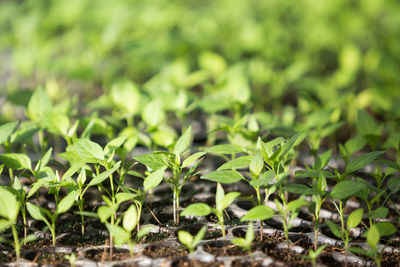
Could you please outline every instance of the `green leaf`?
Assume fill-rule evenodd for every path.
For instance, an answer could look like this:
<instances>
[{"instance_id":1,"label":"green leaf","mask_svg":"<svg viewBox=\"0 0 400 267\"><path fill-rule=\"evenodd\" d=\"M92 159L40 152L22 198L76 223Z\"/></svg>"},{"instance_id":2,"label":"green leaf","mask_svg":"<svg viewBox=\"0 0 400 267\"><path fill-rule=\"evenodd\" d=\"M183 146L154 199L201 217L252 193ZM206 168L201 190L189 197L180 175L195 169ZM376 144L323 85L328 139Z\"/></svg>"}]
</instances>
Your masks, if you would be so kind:
<instances>
[{"instance_id":1,"label":"green leaf","mask_svg":"<svg viewBox=\"0 0 400 267\"><path fill-rule=\"evenodd\" d=\"M391 191L392 194L394 194L398 192L399 190L400 192L400 178L394 177L393 177L388 180L387 186Z\"/></svg>"},{"instance_id":2,"label":"green leaf","mask_svg":"<svg viewBox=\"0 0 400 267\"><path fill-rule=\"evenodd\" d=\"M215 197L216 209L220 212L222 213L223 209L222 204L225 194L224 190L221 184L219 183L217 183L216 195Z\"/></svg>"},{"instance_id":3,"label":"green leaf","mask_svg":"<svg viewBox=\"0 0 400 267\"><path fill-rule=\"evenodd\" d=\"M233 201L241 195L241 193L239 192L231 192L227 194L226 194L223 199L221 203L222 210L226 209Z\"/></svg>"},{"instance_id":4,"label":"green leaf","mask_svg":"<svg viewBox=\"0 0 400 267\"><path fill-rule=\"evenodd\" d=\"M42 158L37 164L35 168L36 173L37 172L43 170L44 168L48 163L50 161L53 149L54 148L50 147L47 152L46 152Z\"/></svg>"},{"instance_id":5,"label":"green leaf","mask_svg":"<svg viewBox=\"0 0 400 267\"><path fill-rule=\"evenodd\" d=\"M27 110L27 114L29 118L33 121L38 122L43 114L50 111L52 108L52 104L50 98L42 88L39 88L35 90L35 91L32 95L29 101Z\"/></svg>"},{"instance_id":6,"label":"green leaf","mask_svg":"<svg viewBox=\"0 0 400 267\"><path fill-rule=\"evenodd\" d=\"M98 175L93 178L87 186L91 186L100 184L101 183L106 179L110 177L120 166L121 165L121 161L118 161L114 166L113 168L105 171Z\"/></svg>"},{"instance_id":7,"label":"green leaf","mask_svg":"<svg viewBox=\"0 0 400 267\"><path fill-rule=\"evenodd\" d=\"M7 229L11 227L11 226L15 224L15 222L3 219L0 219L0 232L2 232ZM5 239L1 239L3 237L0 237L0 244L1 243L8 242L10 242Z\"/></svg>"},{"instance_id":8,"label":"green leaf","mask_svg":"<svg viewBox=\"0 0 400 267\"><path fill-rule=\"evenodd\" d=\"M130 240L130 233L123 229L123 228L116 225L108 224L107 222L106 226L108 230L113 237L114 243L117 245L122 245L128 243Z\"/></svg>"},{"instance_id":9,"label":"green leaf","mask_svg":"<svg viewBox=\"0 0 400 267\"><path fill-rule=\"evenodd\" d=\"M89 159L104 160L104 152L100 145L87 139L80 139L79 141L74 144L74 146L79 156L80 157L84 159Z\"/></svg>"},{"instance_id":10,"label":"green leaf","mask_svg":"<svg viewBox=\"0 0 400 267\"><path fill-rule=\"evenodd\" d=\"M395 226L392 223L388 222L380 222L376 224L377 229L378 228L380 235L381 236L389 236L395 234L397 230Z\"/></svg>"},{"instance_id":11,"label":"green leaf","mask_svg":"<svg viewBox=\"0 0 400 267\"><path fill-rule=\"evenodd\" d=\"M369 217L373 219L378 219L376 218L384 219L386 218L389 212L388 208L384 207L380 207L372 211L368 214L368 218Z\"/></svg>"},{"instance_id":12,"label":"green leaf","mask_svg":"<svg viewBox=\"0 0 400 267\"><path fill-rule=\"evenodd\" d=\"M158 125L163 120L165 116L165 112L163 109L162 102L158 99L154 99L146 104L144 107L141 115L144 122L150 127L154 127Z\"/></svg>"},{"instance_id":13,"label":"green leaf","mask_svg":"<svg viewBox=\"0 0 400 267\"><path fill-rule=\"evenodd\" d=\"M16 122L12 122L6 123L0 126L0 145L7 141L9 137L10 137L18 123L18 121L14 121Z\"/></svg>"},{"instance_id":14,"label":"green leaf","mask_svg":"<svg viewBox=\"0 0 400 267\"><path fill-rule=\"evenodd\" d=\"M333 150L328 150L317 157L314 163L314 165L313 169L316 170L321 170L327 166L331 157L332 151Z\"/></svg>"},{"instance_id":15,"label":"green leaf","mask_svg":"<svg viewBox=\"0 0 400 267\"><path fill-rule=\"evenodd\" d=\"M184 168L188 166L195 161L207 153L205 152L198 152L194 154L185 159L182 164L182 168Z\"/></svg>"},{"instance_id":16,"label":"green leaf","mask_svg":"<svg viewBox=\"0 0 400 267\"><path fill-rule=\"evenodd\" d=\"M123 227L126 231L131 232L136 226L138 222L138 212L136 206L132 204L125 213L123 219Z\"/></svg>"},{"instance_id":17,"label":"green leaf","mask_svg":"<svg viewBox=\"0 0 400 267\"><path fill-rule=\"evenodd\" d=\"M307 206L311 203L303 199L297 199L295 200L294 200L288 203L288 204L286 208L287 211L293 211L297 209L298 209L303 206Z\"/></svg>"},{"instance_id":18,"label":"green leaf","mask_svg":"<svg viewBox=\"0 0 400 267\"><path fill-rule=\"evenodd\" d=\"M18 203L15 195L14 195L9 191L2 187L0 187L0 216L8 219L12 223L16 222L17 217L19 212L19 203Z\"/></svg>"},{"instance_id":19,"label":"green leaf","mask_svg":"<svg viewBox=\"0 0 400 267\"><path fill-rule=\"evenodd\" d=\"M207 204L203 203L194 203L196 204L191 204L184 209L181 213L181 216L189 215L196 216L206 216L210 214L211 213L211 209Z\"/></svg>"},{"instance_id":20,"label":"green leaf","mask_svg":"<svg viewBox=\"0 0 400 267\"><path fill-rule=\"evenodd\" d=\"M150 189L154 188L159 185L162 181L164 176L165 168L166 167L163 167L153 172L148 176L146 178L143 183L144 189L146 191L150 190Z\"/></svg>"},{"instance_id":21,"label":"green leaf","mask_svg":"<svg viewBox=\"0 0 400 267\"><path fill-rule=\"evenodd\" d=\"M260 178L256 179L252 179L249 183L250 185L254 187L259 186L265 186L269 184L273 183L273 181L275 177L275 173L271 170L270 171L264 172L261 176Z\"/></svg>"},{"instance_id":22,"label":"green leaf","mask_svg":"<svg viewBox=\"0 0 400 267\"><path fill-rule=\"evenodd\" d=\"M235 238L231 240L232 244L233 244L241 248L245 249L249 246L248 245L247 241L243 238Z\"/></svg>"},{"instance_id":23,"label":"green leaf","mask_svg":"<svg viewBox=\"0 0 400 267\"><path fill-rule=\"evenodd\" d=\"M161 157L162 156L157 155L153 153L149 153L145 154L142 154L132 158L141 163L147 167L152 170L156 170L161 168L165 166L165 165Z\"/></svg>"},{"instance_id":24,"label":"green leaf","mask_svg":"<svg viewBox=\"0 0 400 267\"><path fill-rule=\"evenodd\" d=\"M304 194L310 187L307 186L302 184L298 184L292 183L293 184L288 184L284 186L283 185L283 190L291 193L300 194Z\"/></svg>"},{"instance_id":25,"label":"green leaf","mask_svg":"<svg viewBox=\"0 0 400 267\"><path fill-rule=\"evenodd\" d=\"M70 122L69 118L65 115L57 112L54 112L50 111L52 112L47 112L42 115L41 119L41 123L44 128L49 132L55 134L57 134L63 136L67 136L69 128Z\"/></svg>"},{"instance_id":26,"label":"green leaf","mask_svg":"<svg viewBox=\"0 0 400 267\"><path fill-rule=\"evenodd\" d=\"M356 194L365 186L363 183L351 181L344 181L339 183L332 189L332 190L330 194L331 198L336 199L345 199Z\"/></svg>"},{"instance_id":27,"label":"green leaf","mask_svg":"<svg viewBox=\"0 0 400 267\"><path fill-rule=\"evenodd\" d=\"M218 168L217 171L229 169L240 169L249 167L250 163L252 159L250 156L242 156L235 159L225 163Z\"/></svg>"},{"instance_id":28,"label":"green leaf","mask_svg":"<svg viewBox=\"0 0 400 267\"><path fill-rule=\"evenodd\" d=\"M127 139L128 138L124 136L120 136L118 137L113 139L109 142L107 144L104 149L104 153L105 155L109 155L113 152L112 151L116 150L122 146Z\"/></svg>"},{"instance_id":29,"label":"green leaf","mask_svg":"<svg viewBox=\"0 0 400 267\"><path fill-rule=\"evenodd\" d=\"M347 229L349 230L358 226L362 219L363 215L363 210L364 209L360 208L351 213L348 217L347 222Z\"/></svg>"},{"instance_id":30,"label":"green leaf","mask_svg":"<svg viewBox=\"0 0 400 267\"><path fill-rule=\"evenodd\" d=\"M337 238L342 239L342 236L340 228L334 223L333 222L328 220L327 223L327 225L330 230Z\"/></svg>"},{"instance_id":31,"label":"green leaf","mask_svg":"<svg viewBox=\"0 0 400 267\"><path fill-rule=\"evenodd\" d=\"M7 154L1 154L0 157L0 161L2 161L6 167L7 167L14 170L19 170L26 169L30 170L32 169L31 165L31 161L29 157L24 154L14 153L9 153Z\"/></svg>"},{"instance_id":32,"label":"green leaf","mask_svg":"<svg viewBox=\"0 0 400 267\"><path fill-rule=\"evenodd\" d=\"M346 169L344 175L345 176L346 176L368 165L380 156L386 152L382 151L373 151L375 152L370 152L354 158L350 161L346 167Z\"/></svg>"},{"instance_id":33,"label":"green leaf","mask_svg":"<svg viewBox=\"0 0 400 267\"><path fill-rule=\"evenodd\" d=\"M64 213L70 209L73 205L79 193L76 189L75 191L70 192L69 194L60 201L57 207L57 213L59 214Z\"/></svg>"},{"instance_id":34,"label":"green leaf","mask_svg":"<svg viewBox=\"0 0 400 267\"><path fill-rule=\"evenodd\" d=\"M258 205L249 210L246 215L241 218L241 221L256 220L265 220L271 218L274 214L274 210L264 205Z\"/></svg>"},{"instance_id":35,"label":"green leaf","mask_svg":"<svg viewBox=\"0 0 400 267\"><path fill-rule=\"evenodd\" d=\"M148 234L153 230L153 226L143 226L145 227L141 228L139 232L137 233L136 238L136 239L140 239Z\"/></svg>"},{"instance_id":36,"label":"green leaf","mask_svg":"<svg viewBox=\"0 0 400 267\"><path fill-rule=\"evenodd\" d=\"M97 214L100 219L100 220L102 223L106 222L108 218L109 218L114 214L115 210L113 207L109 206L100 206L97 210Z\"/></svg>"},{"instance_id":37,"label":"green leaf","mask_svg":"<svg viewBox=\"0 0 400 267\"><path fill-rule=\"evenodd\" d=\"M245 239L247 244L250 246L253 241L255 237L254 232L254 228L252 223L249 223L246 233Z\"/></svg>"},{"instance_id":38,"label":"green leaf","mask_svg":"<svg viewBox=\"0 0 400 267\"><path fill-rule=\"evenodd\" d=\"M301 131L293 136L283 145L281 154L281 158L285 156L290 150L294 145L296 141L302 134Z\"/></svg>"},{"instance_id":39,"label":"green leaf","mask_svg":"<svg viewBox=\"0 0 400 267\"><path fill-rule=\"evenodd\" d=\"M264 166L264 161L260 151L258 149L255 155L251 161L250 164L250 168L249 166L250 171L254 176L258 177L260 174Z\"/></svg>"},{"instance_id":40,"label":"green leaf","mask_svg":"<svg viewBox=\"0 0 400 267\"><path fill-rule=\"evenodd\" d=\"M367 242L372 249L376 248L377 244L378 244L380 239L380 235L379 228L375 225L371 225L370 229L367 232Z\"/></svg>"},{"instance_id":41,"label":"green leaf","mask_svg":"<svg viewBox=\"0 0 400 267\"><path fill-rule=\"evenodd\" d=\"M238 172L234 170L224 170L220 171L217 171L211 172L203 176L200 178L216 182L223 183L234 183L239 181L240 180L244 180L244 177Z\"/></svg>"},{"instance_id":42,"label":"green leaf","mask_svg":"<svg viewBox=\"0 0 400 267\"><path fill-rule=\"evenodd\" d=\"M223 144L221 145L217 145L206 148L205 151L209 153L220 154L235 154L240 153L245 151L238 145L227 144Z\"/></svg>"},{"instance_id":43,"label":"green leaf","mask_svg":"<svg viewBox=\"0 0 400 267\"><path fill-rule=\"evenodd\" d=\"M178 232L178 237L180 242L186 246L191 250L193 247L193 236L189 233L185 231L182 230Z\"/></svg>"},{"instance_id":44,"label":"green leaf","mask_svg":"<svg viewBox=\"0 0 400 267\"><path fill-rule=\"evenodd\" d=\"M365 111L364 110L360 110L357 117L356 124L356 128L358 135L364 136L371 135L380 135L381 133L381 129L382 129L370 115Z\"/></svg>"},{"instance_id":45,"label":"green leaf","mask_svg":"<svg viewBox=\"0 0 400 267\"><path fill-rule=\"evenodd\" d=\"M191 142L192 134L192 129L190 125L189 127L185 132L177 141L174 147L173 152L176 156L180 155L190 146Z\"/></svg>"},{"instance_id":46,"label":"green leaf","mask_svg":"<svg viewBox=\"0 0 400 267\"><path fill-rule=\"evenodd\" d=\"M28 211L31 217L36 220L43 221L48 223L48 222L45 216L42 208L33 204L29 202L26 205Z\"/></svg>"},{"instance_id":47,"label":"green leaf","mask_svg":"<svg viewBox=\"0 0 400 267\"><path fill-rule=\"evenodd\" d=\"M199 231L194 238L193 243L194 248L198 243L203 239L207 229L207 226L203 226Z\"/></svg>"}]
</instances>

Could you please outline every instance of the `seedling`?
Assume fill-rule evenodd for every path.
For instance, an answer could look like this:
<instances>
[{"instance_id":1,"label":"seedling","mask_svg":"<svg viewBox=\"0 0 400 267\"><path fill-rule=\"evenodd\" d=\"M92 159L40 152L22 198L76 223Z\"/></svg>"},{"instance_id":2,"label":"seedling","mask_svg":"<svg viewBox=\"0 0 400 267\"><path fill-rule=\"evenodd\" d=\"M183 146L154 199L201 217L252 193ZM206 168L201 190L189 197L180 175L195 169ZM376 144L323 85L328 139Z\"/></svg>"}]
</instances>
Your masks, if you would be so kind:
<instances>
[{"instance_id":1,"label":"seedling","mask_svg":"<svg viewBox=\"0 0 400 267\"><path fill-rule=\"evenodd\" d=\"M254 232L254 228L252 223L249 223L246 233L246 234L245 238L234 238L231 242L244 250L246 250L250 255L251 251L251 247L252 243L255 238Z\"/></svg>"},{"instance_id":2,"label":"seedling","mask_svg":"<svg viewBox=\"0 0 400 267\"><path fill-rule=\"evenodd\" d=\"M135 157L134 159L145 165L151 170L155 170L166 167L171 169L173 176L165 179L173 192L173 208L174 222L179 225L179 212L180 208L179 199L180 193L184 185L194 176L198 174L196 170L202 159L199 158L205 155L205 152L199 152L187 157L182 163L182 159L185 152L190 146L192 141L192 129L190 126L176 142L172 152L158 151L151 154L146 154ZM157 177L149 179L147 178L145 182L152 185L153 188L158 185L162 180ZM200 159L187 172L183 174L183 170L198 159ZM184 179L180 179L182 175Z\"/></svg>"},{"instance_id":3,"label":"seedling","mask_svg":"<svg viewBox=\"0 0 400 267\"><path fill-rule=\"evenodd\" d=\"M202 239L203 239L206 232L207 228L206 226L203 226L196 235L194 238L190 233L189 233L185 231L181 230L178 233L178 237L180 242L186 246L190 252L191 253L193 253L196 247Z\"/></svg>"},{"instance_id":4,"label":"seedling","mask_svg":"<svg viewBox=\"0 0 400 267\"><path fill-rule=\"evenodd\" d=\"M312 266L315 267L317 266L317 260L319 256L323 251L326 247L326 245L322 245L322 246L315 250L309 250L308 252L308 256L304 257L307 259L310 259L312 263Z\"/></svg>"},{"instance_id":5,"label":"seedling","mask_svg":"<svg viewBox=\"0 0 400 267\"><path fill-rule=\"evenodd\" d=\"M134 247L137 241L152 231L152 227L145 227L138 232L132 241L131 235L132 237L132 232L135 228L138 222L139 216L138 218L138 213L137 209L135 205L131 205L128 209L124 214L122 221L122 227L118 225L118 220L116 224L106 223L106 226L112 236L113 240L116 245L128 244L131 258L133 259ZM98 215L102 214L101 210Z\"/></svg>"},{"instance_id":6,"label":"seedling","mask_svg":"<svg viewBox=\"0 0 400 267\"><path fill-rule=\"evenodd\" d=\"M226 236L224 220L224 210L241 194L238 192L231 192L225 195L225 193L220 183L218 183L217 186L216 196L215 198L216 206L217 207L213 208L204 203L199 203L191 204L182 211L181 216L191 215L194 216L206 216L212 213L217 216L219 224L221 227L223 238Z\"/></svg>"},{"instance_id":7,"label":"seedling","mask_svg":"<svg viewBox=\"0 0 400 267\"><path fill-rule=\"evenodd\" d=\"M16 255L17 260L17 264L19 264L20 258L21 246L25 243L33 241L36 239L36 236L32 234L20 240L19 239L16 227L17 218L19 213L20 204L14 195L4 187L0 187L0 232L1 232L10 227L12 231L14 242L12 242L1 237L0 238L0 242L10 243L14 247Z\"/></svg>"},{"instance_id":8,"label":"seedling","mask_svg":"<svg viewBox=\"0 0 400 267\"><path fill-rule=\"evenodd\" d=\"M54 212L52 212L42 207L36 205L29 202L27 204L27 209L31 217L36 220L43 221L47 225L51 232L52 238L52 243L54 248L56 244L56 222L59 215L68 211L73 205L75 201L78 196L78 191L72 191L58 203L56 203L56 208Z\"/></svg>"},{"instance_id":9,"label":"seedling","mask_svg":"<svg viewBox=\"0 0 400 267\"><path fill-rule=\"evenodd\" d=\"M354 211L348 216L347 223L345 229L342 228L342 232L340 229L337 225L330 221L327 221L327 224L332 233L337 237L343 240L344 244L345 254L345 266L347 266L347 257L349 245L350 238L349 236L350 230L358 226L360 223L362 219L363 215L363 209L361 208Z\"/></svg>"}]
</instances>

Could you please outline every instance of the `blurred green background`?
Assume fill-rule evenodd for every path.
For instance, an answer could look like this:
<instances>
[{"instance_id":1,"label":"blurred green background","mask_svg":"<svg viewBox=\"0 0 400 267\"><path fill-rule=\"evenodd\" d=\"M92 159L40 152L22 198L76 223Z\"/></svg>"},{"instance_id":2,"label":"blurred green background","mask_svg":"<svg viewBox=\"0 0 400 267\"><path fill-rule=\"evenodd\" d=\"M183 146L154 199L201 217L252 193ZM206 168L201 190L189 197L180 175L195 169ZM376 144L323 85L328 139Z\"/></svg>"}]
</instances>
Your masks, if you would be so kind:
<instances>
[{"instance_id":1,"label":"blurred green background","mask_svg":"<svg viewBox=\"0 0 400 267\"><path fill-rule=\"evenodd\" d=\"M313 120L344 121L351 127L357 119L358 111L365 109L377 119L389 124L399 123L400 113L400 2L396 0L375 1L325 0L316 1L242 0L237 1L219 0L208 1L178 0L113 1L103 0L30 0L24 1L0 1L0 89L2 93L0 122L25 118L25 108L34 89L43 87L54 103L62 105L59 109L71 116L80 116L96 111L134 117L139 115L148 103L159 104L180 119L193 111L200 110L208 115L224 113L235 119L252 112L258 124L267 129L278 125L292 127L299 122L314 126Z\"/></svg>"}]
</instances>

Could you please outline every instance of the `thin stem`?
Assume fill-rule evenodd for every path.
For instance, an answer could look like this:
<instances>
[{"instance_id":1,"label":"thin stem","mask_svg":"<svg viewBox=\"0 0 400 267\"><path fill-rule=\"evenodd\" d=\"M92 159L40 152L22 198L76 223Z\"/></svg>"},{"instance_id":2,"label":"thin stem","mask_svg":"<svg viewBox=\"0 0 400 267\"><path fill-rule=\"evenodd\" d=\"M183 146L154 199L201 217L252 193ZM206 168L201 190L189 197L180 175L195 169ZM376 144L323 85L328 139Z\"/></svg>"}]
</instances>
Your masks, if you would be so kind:
<instances>
[{"instance_id":1,"label":"thin stem","mask_svg":"<svg viewBox=\"0 0 400 267\"><path fill-rule=\"evenodd\" d=\"M177 224L179 224L179 206L180 208L179 201L179 197L180 191L177 191L176 196L176 210Z\"/></svg>"},{"instance_id":2,"label":"thin stem","mask_svg":"<svg viewBox=\"0 0 400 267\"><path fill-rule=\"evenodd\" d=\"M343 204L342 200L339 200L339 210L341 221L342 235L343 235L345 231L344 226L344 221L343 208Z\"/></svg>"},{"instance_id":3,"label":"thin stem","mask_svg":"<svg viewBox=\"0 0 400 267\"><path fill-rule=\"evenodd\" d=\"M16 229L15 224L12 224L11 226L14 239L14 245L16 253L17 262L17 266L19 266L20 258L20 245L18 237L18 234Z\"/></svg>"}]
</instances>

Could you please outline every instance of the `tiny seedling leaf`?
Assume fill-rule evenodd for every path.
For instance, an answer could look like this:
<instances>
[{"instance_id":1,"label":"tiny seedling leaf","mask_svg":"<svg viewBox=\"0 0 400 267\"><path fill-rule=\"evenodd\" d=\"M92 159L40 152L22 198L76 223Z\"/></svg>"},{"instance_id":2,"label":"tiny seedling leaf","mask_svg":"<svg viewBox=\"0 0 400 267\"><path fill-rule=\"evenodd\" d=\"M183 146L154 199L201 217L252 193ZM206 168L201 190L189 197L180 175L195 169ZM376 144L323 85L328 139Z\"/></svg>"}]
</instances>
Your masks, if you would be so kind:
<instances>
[{"instance_id":1,"label":"tiny seedling leaf","mask_svg":"<svg viewBox=\"0 0 400 267\"><path fill-rule=\"evenodd\" d=\"M184 168L188 166L195 161L207 153L205 152L198 152L194 154L185 159L182 164L182 168Z\"/></svg>"},{"instance_id":2,"label":"tiny seedling leaf","mask_svg":"<svg viewBox=\"0 0 400 267\"><path fill-rule=\"evenodd\" d=\"M153 153L148 153L146 154L142 154L135 157L133 158L137 161L141 163L147 167L152 170L156 170L161 168L165 166L165 165L160 155L157 155Z\"/></svg>"},{"instance_id":3,"label":"tiny seedling leaf","mask_svg":"<svg viewBox=\"0 0 400 267\"><path fill-rule=\"evenodd\" d=\"M247 244L251 245L251 244L255 237L254 232L254 228L252 223L249 223L246 233L245 239Z\"/></svg>"},{"instance_id":4,"label":"tiny seedling leaf","mask_svg":"<svg viewBox=\"0 0 400 267\"><path fill-rule=\"evenodd\" d=\"M258 149L255 155L251 161L250 164L250 168L249 166L250 171L254 176L258 177L260 174L264 166L264 161L260 151Z\"/></svg>"},{"instance_id":5,"label":"tiny seedling leaf","mask_svg":"<svg viewBox=\"0 0 400 267\"><path fill-rule=\"evenodd\" d=\"M211 213L211 209L207 204L203 203L194 203L196 204L191 204L184 209L181 213L181 216L191 215L194 216L206 216L210 214Z\"/></svg>"},{"instance_id":6,"label":"tiny seedling leaf","mask_svg":"<svg viewBox=\"0 0 400 267\"><path fill-rule=\"evenodd\" d=\"M193 242L193 246L198 246L196 245L200 243L199 242L203 239L206 232L207 228L206 226L203 226L199 231L194 238Z\"/></svg>"},{"instance_id":7,"label":"tiny seedling leaf","mask_svg":"<svg viewBox=\"0 0 400 267\"><path fill-rule=\"evenodd\" d=\"M18 121L14 121L16 122L12 122L6 123L0 126L0 145L4 143L11 135L18 123Z\"/></svg>"},{"instance_id":8,"label":"tiny seedling leaf","mask_svg":"<svg viewBox=\"0 0 400 267\"><path fill-rule=\"evenodd\" d=\"M287 211L293 211L303 206L307 206L311 203L303 199L297 199L295 200L294 200L288 203L287 208L286 206Z\"/></svg>"},{"instance_id":9,"label":"tiny seedling leaf","mask_svg":"<svg viewBox=\"0 0 400 267\"><path fill-rule=\"evenodd\" d=\"M116 225L108 224L107 222L106 226L108 230L113 237L114 243L117 245L121 245L129 242L130 240L130 233L123 229L123 228Z\"/></svg>"},{"instance_id":10,"label":"tiny seedling leaf","mask_svg":"<svg viewBox=\"0 0 400 267\"><path fill-rule=\"evenodd\" d=\"M250 163L252 159L250 156L242 156L235 159L225 163L218 168L217 171L221 170L234 169L240 169L249 167Z\"/></svg>"},{"instance_id":11,"label":"tiny seedling leaf","mask_svg":"<svg viewBox=\"0 0 400 267\"><path fill-rule=\"evenodd\" d=\"M380 156L386 152L382 151L373 151L354 158L350 161L346 167L346 169L344 175L346 176L366 166L372 162Z\"/></svg>"},{"instance_id":12,"label":"tiny seedling leaf","mask_svg":"<svg viewBox=\"0 0 400 267\"><path fill-rule=\"evenodd\" d=\"M347 222L347 229L349 230L358 226L362 219L363 215L363 210L364 209L360 208L351 213L348 217Z\"/></svg>"},{"instance_id":13,"label":"tiny seedling leaf","mask_svg":"<svg viewBox=\"0 0 400 267\"><path fill-rule=\"evenodd\" d=\"M331 198L336 199L345 199L349 197L354 195L364 187L364 184L360 182L348 181L344 181L339 183L332 189L332 190L330 194Z\"/></svg>"},{"instance_id":14,"label":"tiny seedling leaf","mask_svg":"<svg viewBox=\"0 0 400 267\"><path fill-rule=\"evenodd\" d=\"M274 214L274 210L264 205L258 205L249 210L246 215L241 218L241 221L256 220L265 220L271 218Z\"/></svg>"},{"instance_id":15,"label":"tiny seedling leaf","mask_svg":"<svg viewBox=\"0 0 400 267\"><path fill-rule=\"evenodd\" d=\"M182 230L178 232L178 237L180 242L186 246L191 250L193 246L193 236L189 233L185 231Z\"/></svg>"},{"instance_id":16,"label":"tiny seedling leaf","mask_svg":"<svg viewBox=\"0 0 400 267\"><path fill-rule=\"evenodd\" d=\"M381 236L389 236L395 234L397 230L395 226L392 223L388 222L380 222L376 224L377 229L378 228L380 235Z\"/></svg>"},{"instance_id":17,"label":"tiny seedling leaf","mask_svg":"<svg viewBox=\"0 0 400 267\"><path fill-rule=\"evenodd\" d=\"M31 170L31 161L29 157L24 154L14 153L9 153L7 154L1 154L0 157L0 161L2 161L6 167L7 167L14 170L19 170L26 169Z\"/></svg>"},{"instance_id":18,"label":"tiny seedling leaf","mask_svg":"<svg viewBox=\"0 0 400 267\"><path fill-rule=\"evenodd\" d=\"M189 127L182 135L177 141L174 147L173 152L177 156L181 154L190 146L192 135L192 129L190 125Z\"/></svg>"},{"instance_id":19,"label":"tiny seedling leaf","mask_svg":"<svg viewBox=\"0 0 400 267\"><path fill-rule=\"evenodd\" d=\"M137 234L136 237L136 239L140 239L148 234L153 230L153 226L149 225L145 226L142 228L140 230Z\"/></svg>"},{"instance_id":20,"label":"tiny seedling leaf","mask_svg":"<svg viewBox=\"0 0 400 267\"><path fill-rule=\"evenodd\" d=\"M367 232L367 242L369 246L373 249L376 248L377 244L378 244L380 239L380 235L379 228L375 225L371 225L370 229Z\"/></svg>"},{"instance_id":21,"label":"tiny seedling leaf","mask_svg":"<svg viewBox=\"0 0 400 267\"><path fill-rule=\"evenodd\" d=\"M165 168L166 167L163 167L153 172L148 176L145 179L143 183L144 189L146 191L156 187L157 186L162 182L164 174Z\"/></svg>"},{"instance_id":22,"label":"tiny seedling leaf","mask_svg":"<svg viewBox=\"0 0 400 267\"><path fill-rule=\"evenodd\" d=\"M57 210L58 214L64 213L70 209L74 203L79 193L76 189L75 191L70 192L69 194L60 201L57 207Z\"/></svg>"},{"instance_id":23,"label":"tiny seedling leaf","mask_svg":"<svg viewBox=\"0 0 400 267\"><path fill-rule=\"evenodd\" d=\"M221 145L217 145L206 148L205 152L216 154L235 154L239 153L244 152L243 148L237 145L227 144L223 144Z\"/></svg>"},{"instance_id":24,"label":"tiny seedling leaf","mask_svg":"<svg viewBox=\"0 0 400 267\"><path fill-rule=\"evenodd\" d=\"M16 221L19 211L19 204L17 201L16 197L9 191L4 188L0 187L0 216L8 219L9 221L14 222Z\"/></svg>"},{"instance_id":25,"label":"tiny seedling leaf","mask_svg":"<svg viewBox=\"0 0 400 267\"><path fill-rule=\"evenodd\" d=\"M26 205L28 211L30 215L33 219L41 221L48 222L43 213L42 209L40 207L33 204L29 202Z\"/></svg>"},{"instance_id":26,"label":"tiny seedling leaf","mask_svg":"<svg viewBox=\"0 0 400 267\"><path fill-rule=\"evenodd\" d=\"M333 222L328 220L327 223L328 227L333 234L338 238L342 239L342 236L340 228L334 223Z\"/></svg>"},{"instance_id":27,"label":"tiny seedling leaf","mask_svg":"<svg viewBox=\"0 0 400 267\"><path fill-rule=\"evenodd\" d=\"M388 208L384 207L380 207L372 211L368 214L368 218L369 217L373 219L378 219L376 218L385 219L387 216L389 211Z\"/></svg>"},{"instance_id":28,"label":"tiny seedling leaf","mask_svg":"<svg viewBox=\"0 0 400 267\"><path fill-rule=\"evenodd\" d=\"M239 181L240 180L244 180L244 177L238 172L234 170L224 170L220 171L217 171L211 172L203 176L200 178L216 182L223 183L234 183Z\"/></svg>"},{"instance_id":29,"label":"tiny seedling leaf","mask_svg":"<svg viewBox=\"0 0 400 267\"><path fill-rule=\"evenodd\" d=\"M137 209L135 205L131 205L125 213L123 219L123 227L126 231L130 232L134 229L137 224L138 220L138 213Z\"/></svg>"},{"instance_id":30,"label":"tiny seedling leaf","mask_svg":"<svg viewBox=\"0 0 400 267\"><path fill-rule=\"evenodd\" d=\"M92 179L88 185L89 186L91 186L96 185L101 183L111 175L120 167L121 163L121 161L120 161L116 163L112 169L107 170L96 176Z\"/></svg>"},{"instance_id":31,"label":"tiny seedling leaf","mask_svg":"<svg viewBox=\"0 0 400 267\"><path fill-rule=\"evenodd\" d=\"M84 159L93 160L93 159L98 160L104 160L104 152L100 145L88 139L80 139L79 141L74 144L76 150L79 156L80 157Z\"/></svg>"},{"instance_id":32,"label":"tiny seedling leaf","mask_svg":"<svg viewBox=\"0 0 400 267\"><path fill-rule=\"evenodd\" d=\"M241 193L237 192L231 192L227 194L223 197L221 204L222 210L226 209L236 198L240 196Z\"/></svg>"}]
</instances>

